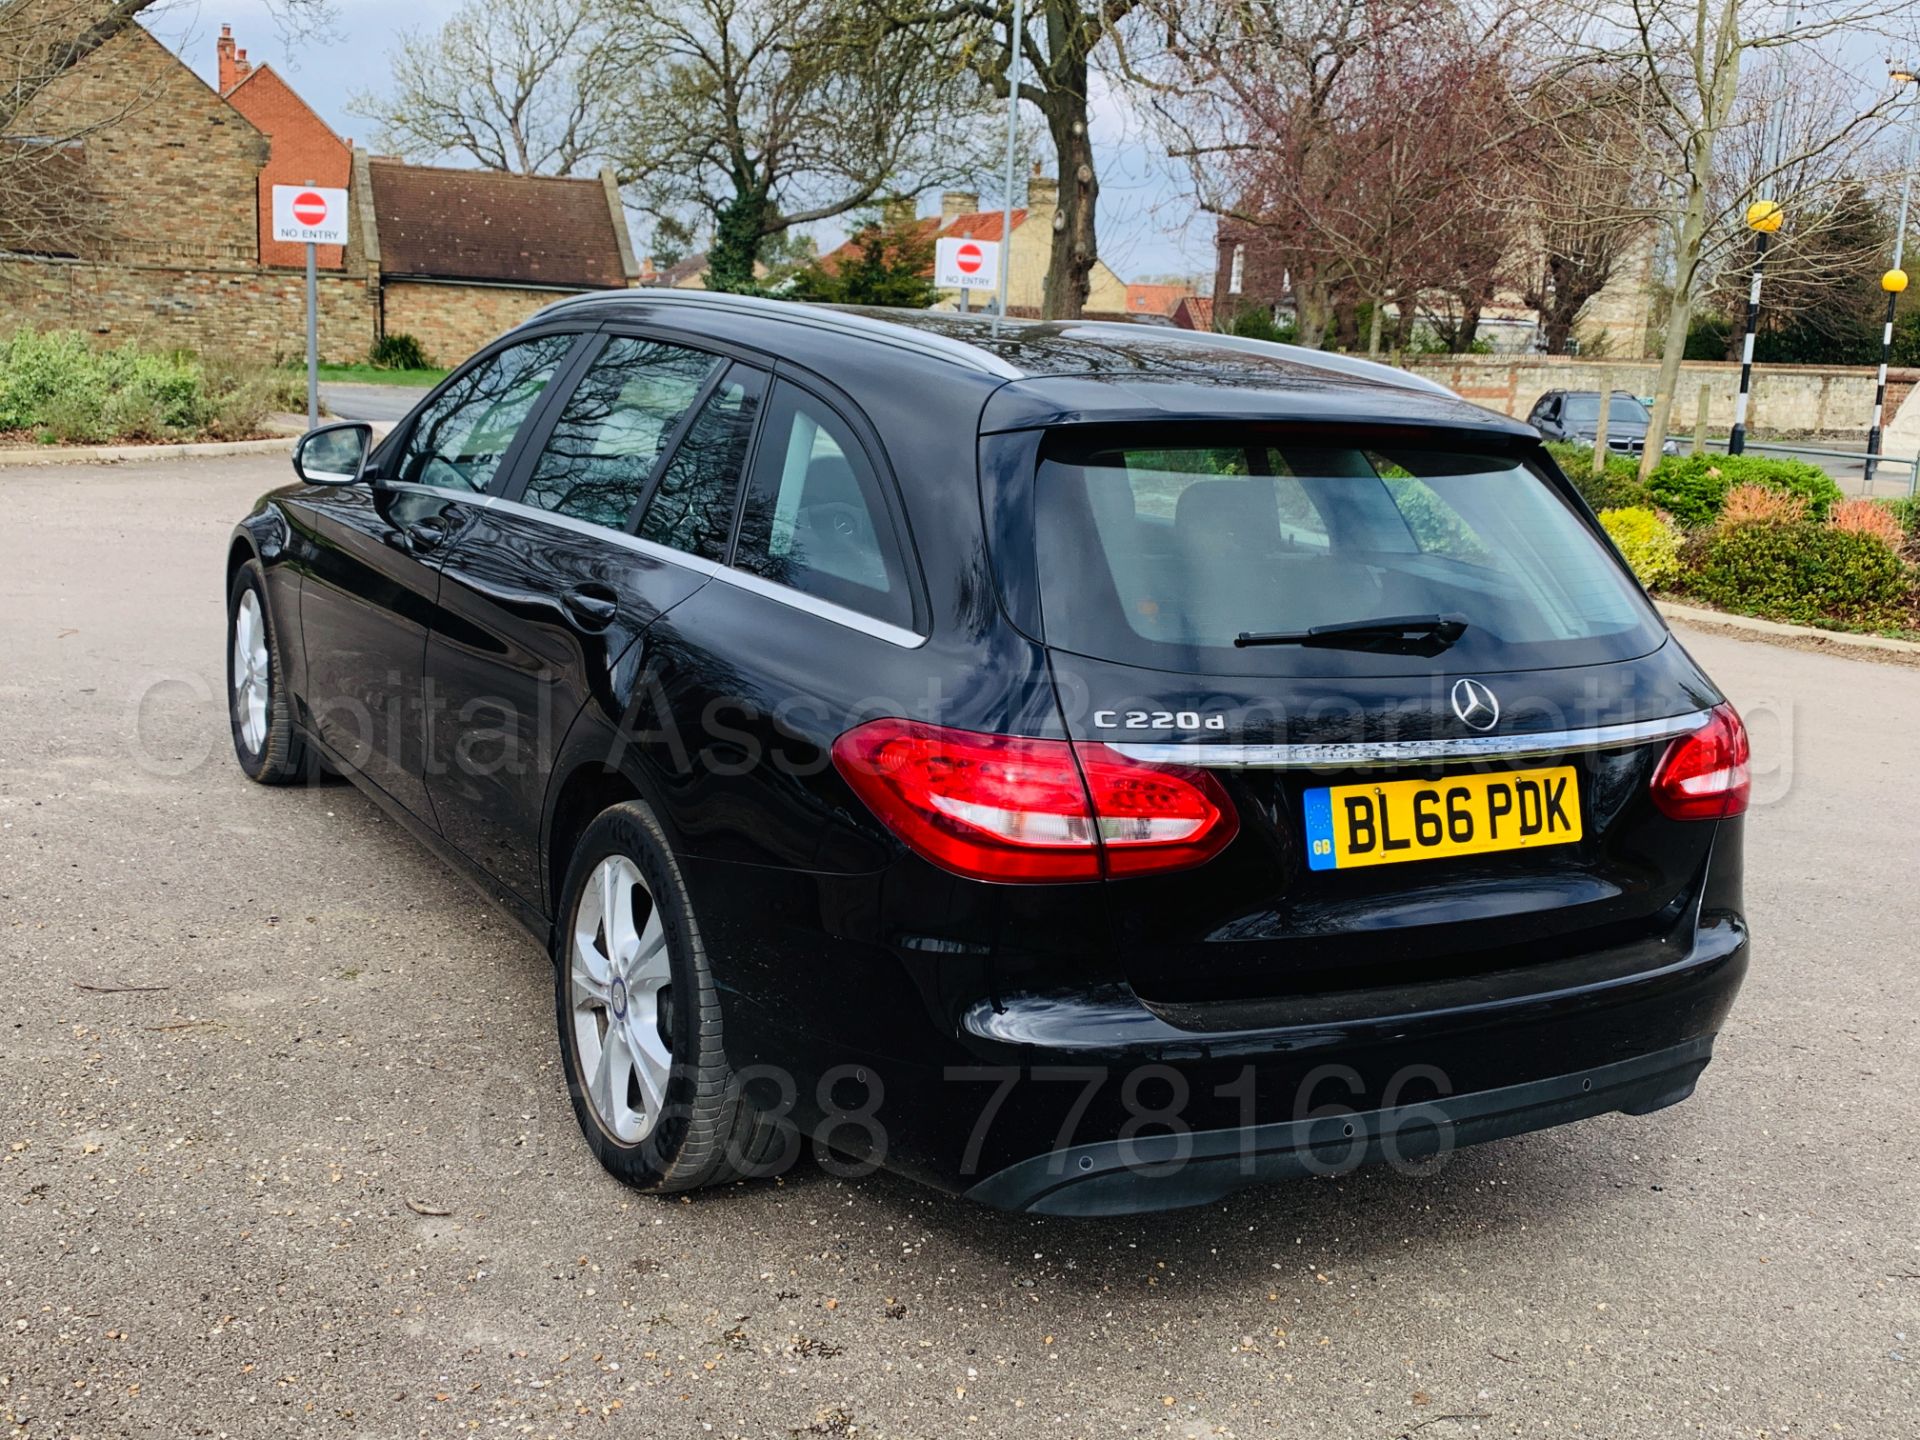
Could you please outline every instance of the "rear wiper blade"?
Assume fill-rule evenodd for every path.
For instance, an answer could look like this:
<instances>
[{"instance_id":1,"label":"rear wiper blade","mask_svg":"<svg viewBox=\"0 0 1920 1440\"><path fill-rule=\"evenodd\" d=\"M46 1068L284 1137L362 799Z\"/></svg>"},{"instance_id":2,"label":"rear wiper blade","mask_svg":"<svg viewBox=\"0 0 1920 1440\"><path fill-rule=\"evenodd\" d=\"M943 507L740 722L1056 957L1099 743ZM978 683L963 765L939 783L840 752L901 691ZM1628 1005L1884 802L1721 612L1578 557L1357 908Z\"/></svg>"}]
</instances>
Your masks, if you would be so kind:
<instances>
[{"instance_id":1,"label":"rear wiper blade","mask_svg":"<svg viewBox=\"0 0 1920 1440\"><path fill-rule=\"evenodd\" d=\"M1233 640L1236 647L1287 645L1324 648L1411 650L1417 653L1437 654L1457 641L1469 627L1465 617L1457 614L1425 614L1387 617L1322 625L1298 631L1242 632Z\"/></svg>"}]
</instances>

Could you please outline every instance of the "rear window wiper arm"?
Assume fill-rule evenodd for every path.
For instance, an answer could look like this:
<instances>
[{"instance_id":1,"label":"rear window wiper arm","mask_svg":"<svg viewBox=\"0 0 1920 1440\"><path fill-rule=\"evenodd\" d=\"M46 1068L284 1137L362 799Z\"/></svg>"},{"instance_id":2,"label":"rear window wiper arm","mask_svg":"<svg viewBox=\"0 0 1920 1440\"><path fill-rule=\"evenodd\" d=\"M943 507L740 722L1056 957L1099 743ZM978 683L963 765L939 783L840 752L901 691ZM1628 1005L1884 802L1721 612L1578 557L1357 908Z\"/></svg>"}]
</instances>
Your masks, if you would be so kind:
<instances>
[{"instance_id":1,"label":"rear window wiper arm","mask_svg":"<svg viewBox=\"0 0 1920 1440\"><path fill-rule=\"evenodd\" d=\"M1324 648L1375 649L1411 649L1435 654L1456 642L1469 627L1465 617L1457 614L1421 614L1333 623L1296 631L1242 632L1233 640L1236 647L1283 645Z\"/></svg>"}]
</instances>

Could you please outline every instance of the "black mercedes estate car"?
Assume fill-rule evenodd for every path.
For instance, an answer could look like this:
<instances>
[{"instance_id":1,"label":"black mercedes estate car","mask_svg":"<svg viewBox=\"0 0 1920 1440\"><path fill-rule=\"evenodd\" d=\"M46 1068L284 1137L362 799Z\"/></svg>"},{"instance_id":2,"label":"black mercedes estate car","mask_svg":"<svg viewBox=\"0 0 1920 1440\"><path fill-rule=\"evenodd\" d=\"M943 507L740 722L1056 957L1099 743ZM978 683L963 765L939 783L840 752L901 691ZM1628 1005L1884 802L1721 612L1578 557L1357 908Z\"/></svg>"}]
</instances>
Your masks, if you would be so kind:
<instances>
[{"instance_id":1,"label":"black mercedes estate car","mask_svg":"<svg viewBox=\"0 0 1920 1440\"><path fill-rule=\"evenodd\" d=\"M1666 628L1533 430L1403 373L1343 357L1167 329L819 308L734 297L628 291L555 304L463 365L375 447L358 424L312 431L294 455L300 482L266 496L234 532L228 565L232 731L242 770L266 784L337 770L520 921L552 955L560 1058L582 1131L606 1168L638 1188L670 1192L776 1169L810 1136L829 1166L880 1164L999 1207L1091 1215L1201 1203L1250 1182L1414 1157L1607 1112L1648 1113L1692 1092L1747 964L1740 875L1749 757L1742 721Z\"/></svg>"}]
</instances>

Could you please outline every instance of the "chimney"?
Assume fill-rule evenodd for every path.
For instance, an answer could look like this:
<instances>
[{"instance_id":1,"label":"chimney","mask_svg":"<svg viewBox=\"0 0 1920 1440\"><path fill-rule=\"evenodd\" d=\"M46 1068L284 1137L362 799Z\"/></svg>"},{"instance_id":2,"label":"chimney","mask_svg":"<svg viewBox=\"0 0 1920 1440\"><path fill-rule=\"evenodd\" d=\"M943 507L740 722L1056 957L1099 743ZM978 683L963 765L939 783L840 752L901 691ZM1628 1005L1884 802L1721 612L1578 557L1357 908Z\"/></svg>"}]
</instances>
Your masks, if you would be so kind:
<instances>
[{"instance_id":1,"label":"chimney","mask_svg":"<svg viewBox=\"0 0 1920 1440\"><path fill-rule=\"evenodd\" d=\"M917 218L918 203L915 196L892 198L882 201L880 208L882 225L889 229L901 228L912 225Z\"/></svg>"},{"instance_id":2,"label":"chimney","mask_svg":"<svg viewBox=\"0 0 1920 1440\"><path fill-rule=\"evenodd\" d=\"M1058 182L1055 178L1038 174L1036 166L1036 173L1029 177L1027 209L1043 219L1058 207Z\"/></svg>"},{"instance_id":3,"label":"chimney","mask_svg":"<svg viewBox=\"0 0 1920 1440\"><path fill-rule=\"evenodd\" d=\"M216 45L217 63L217 89L222 96L228 93L250 73L251 67L244 49L236 49L230 25L223 25Z\"/></svg>"},{"instance_id":4,"label":"chimney","mask_svg":"<svg viewBox=\"0 0 1920 1440\"><path fill-rule=\"evenodd\" d=\"M976 213L980 209L978 192L947 191L942 193L940 216L943 224L951 221L964 214Z\"/></svg>"}]
</instances>

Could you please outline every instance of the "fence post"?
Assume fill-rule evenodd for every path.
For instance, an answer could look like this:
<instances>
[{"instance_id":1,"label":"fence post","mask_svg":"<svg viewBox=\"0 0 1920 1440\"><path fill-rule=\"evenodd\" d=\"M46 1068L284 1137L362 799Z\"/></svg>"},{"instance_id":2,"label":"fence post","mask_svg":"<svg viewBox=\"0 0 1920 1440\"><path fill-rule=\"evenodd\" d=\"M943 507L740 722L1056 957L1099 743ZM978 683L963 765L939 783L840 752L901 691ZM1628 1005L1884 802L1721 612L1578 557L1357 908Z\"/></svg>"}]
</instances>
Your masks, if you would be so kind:
<instances>
[{"instance_id":1,"label":"fence post","mask_svg":"<svg viewBox=\"0 0 1920 1440\"><path fill-rule=\"evenodd\" d=\"M1592 470L1597 481L1606 476L1608 452L1607 443L1610 408L1611 390L1603 387L1600 394L1592 456Z\"/></svg>"},{"instance_id":2,"label":"fence post","mask_svg":"<svg viewBox=\"0 0 1920 1440\"><path fill-rule=\"evenodd\" d=\"M1696 422L1692 444L1692 454L1701 455L1705 451L1710 402L1710 386L1703 382L1698 388Z\"/></svg>"}]
</instances>

